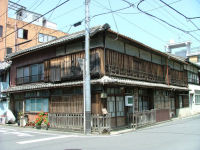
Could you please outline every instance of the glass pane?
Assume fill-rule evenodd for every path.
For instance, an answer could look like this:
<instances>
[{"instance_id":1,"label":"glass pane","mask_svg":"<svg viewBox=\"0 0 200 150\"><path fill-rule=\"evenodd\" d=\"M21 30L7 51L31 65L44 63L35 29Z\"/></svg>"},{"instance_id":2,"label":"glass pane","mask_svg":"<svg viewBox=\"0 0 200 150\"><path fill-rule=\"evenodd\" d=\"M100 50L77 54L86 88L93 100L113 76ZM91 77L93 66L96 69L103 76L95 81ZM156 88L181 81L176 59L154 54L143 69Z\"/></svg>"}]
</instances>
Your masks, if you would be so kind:
<instances>
[{"instance_id":1,"label":"glass pane","mask_svg":"<svg viewBox=\"0 0 200 150\"><path fill-rule=\"evenodd\" d=\"M44 42L47 42L48 38L48 36L46 35L44 35Z\"/></svg>"},{"instance_id":2,"label":"glass pane","mask_svg":"<svg viewBox=\"0 0 200 150\"><path fill-rule=\"evenodd\" d=\"M36 99L36 111L41 111L42 109L42 103L41 99Z\"/></svg>"},{"instance_id":3,"label":"glass pane","mask_svg":"<svg viewBox=\"0 0 200 150\"><path fill-rule=\"evenodd\" d=\"M31 111L36 111L36 108L35 99L31 99Z\"/></svg>"},{"instance_id":4,"label":"glass pane","mask_svg":"<svg viewBox=\"0 0 200 150\"><path fill-rule=\"evenodd\" d=\"M17 71L17 78L22 77L23 77L23 68L18 68Z\"/></svg>"},{"instance_id":5,"label":"glass pane","mask_svg":"<svg viewBox=\"0 0 200 150\"><path fill-rule=\"evenodd\" d=\"M39 34L39 42L42 42L40 43L44 42L44 35L40 33Z\"/></svg>"},{"instance_id":6,"label":"glass pane","mask_svg":"<svg viewBox=\"0 0 200 150\"><path fill-rule=\"evenodd\" d=\"M17 34L18 32L18 38L23 38L23 29L18 29Z\"/></svg>"},{"instance_id":7,"label":"glass pane","mask_svg":"<svg viewBox=\"0 0 200 150\"><path fill-rule=\"evenodd\" d=\"M26 106L25 104L26 108L26 110L25 108L26 112L30 112L31 110L31 100L29 99L26 100Z\"/></svg>"},{"instance_id":8,"label":"glass pane","mask_svg":"<svg viewBox=\"0 0 200 150\"><path fill-rule=\"evenodd\" d=\"M44 112L48 112L49 111L48 107L49 109L48 100L49 99L43 99L43 110Z\"/></svg>"},{"instance_id":9,"label":"glass pane","mask_svg":"<svg viewBox=\"0 0 200 150\"><path fill-rule=\"evenodd\" d=\"M31 68L31 81L34 82L38 81L38 64L34 64L36 65L32 65Z\"/></svg>"},{"instance_id":10,"label":"glass pane","mask_svg":"<svg viewBox=\"0 0 200 150\"><path fill-rule=\"evenodd\" d=\"M38 64L34 64L36 65L32 65L31 68L31 75L37 75L38 73Z\"/></svg>"},{"instance_id":11,"label":"glass pane","mask_svg":"<svg viewBox=\"0 0 200 150\"><path fill-rule=\"evenodd\" d=\"M30 82L29 81L29 67L24 67L24 71L23 69L24 73L24 83Z\"/></svg>"},{"instance_id":12,"label":"glass pane","mask_svg":"<svg viewBox=\"0 0 200 150\"><path fill-rule=\"evenodd\" d=\"M38 68L39 80L44 80L44 64L42 63L43 64L38 64Z\"/></svg>"}]
</instances>

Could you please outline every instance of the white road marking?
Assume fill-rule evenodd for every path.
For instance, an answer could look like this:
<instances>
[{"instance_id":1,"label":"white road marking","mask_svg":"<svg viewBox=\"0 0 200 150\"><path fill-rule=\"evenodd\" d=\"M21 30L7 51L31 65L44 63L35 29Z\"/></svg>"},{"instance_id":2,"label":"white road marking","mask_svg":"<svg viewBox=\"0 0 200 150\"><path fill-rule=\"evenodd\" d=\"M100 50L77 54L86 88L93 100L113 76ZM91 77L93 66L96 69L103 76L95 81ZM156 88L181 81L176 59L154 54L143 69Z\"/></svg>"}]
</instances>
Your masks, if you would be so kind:
<instances>
[{"instance_id":1,"label":"white road marking","mask_svg":"<svg viewBox=\"0 0 200 150\"><path fill-rule=\"evenodd\" d=\"M66 138L74 137L79 138L95 138L93 137L102 138L109 138L117 135L109 136L86 136L72 135L63 135L61 136L52 137L37 139L33 140L29 140L25 141L15 142L18 144L26 144L40 142L44 141L48 141L57 139Z\"/></svg>"},{"instance_id":2,"label":"white road marking","mask_svg":"<svg viewBox=\"0 0 200 150\"><path fill-rule=\"evenodd\" d=\"M39 134L46 135L54 135L55 136L59 134L56 134L48 133L44 132L40 132L28 131L24 131L22 132L29 133Z\"/></svg>"},{"instance_id":3,"label":"white road marking","mask_svg":"<svg viewBox=\"0 0 200 150\"><path fill-rule=\"evenodd\" d=\"M32 140L23 141L19 142L15 142L18 144L25 144L34 143L38 142L47 141L58 139L69 137L73 137L74 136L70 136L62 135L64 136L51 137L38 139Z\"/></svg>"},{"instance_id":4,"label":"white road marking","mask_svg":"<svg viewBox=\"0 0 200 150\"><path fill-rule=\"evenodd\" d=\"M0 130L0 132L4 133L8 131L2 130Z\"/></svg>"}]
</instances>

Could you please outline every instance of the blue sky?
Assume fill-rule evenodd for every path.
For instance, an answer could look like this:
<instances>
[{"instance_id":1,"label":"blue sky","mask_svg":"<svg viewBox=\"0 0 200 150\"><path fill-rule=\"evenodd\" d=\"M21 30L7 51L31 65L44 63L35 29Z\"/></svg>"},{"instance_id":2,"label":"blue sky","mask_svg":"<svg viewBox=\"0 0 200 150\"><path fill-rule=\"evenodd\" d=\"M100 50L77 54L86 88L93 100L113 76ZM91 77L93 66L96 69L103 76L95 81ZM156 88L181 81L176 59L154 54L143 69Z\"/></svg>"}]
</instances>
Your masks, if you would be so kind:
<instances>
[{"instance_id":1,"label":"blue sky","mask_svg":"<svg viewBox=\"0 0 200 150\"><path fill-rule=\"evenodd\" d=\"M136 5L121 11L106 14L92 18L91 21L90 26L102 25L106 23L110 24L112 30L120 33L130 37L160 51L164 51L164 46L169 43L170 39L176 42L183 42L188 41L192 42L192 47L196 47L200 46L200 30L194 32L190 32L193 37L183 32L173 28L162 22L152 17L146 15L142 13L137 9L137 5L140 0L126 0ZM52 13L44 17L51 21L57 23L58 29L67 32L71 33L85 29L84 28L84 23L80 26L76 27L72 27L69 31L70 25L71 25L83 19L85 15L85 11L84 0L71 0L65 4L57 9ZM146 0L139 5L141 9L164 20L173 25L181 29L188 31L197 30L200 26L200 19L194 19L190 20L186 19L168 7L164 6L165 5L158 0ZM163 0L167 3L174 8L188 17L200 17L200 0ZM111 10L109 9L115 10L127 7L130 5L121 0L91 0L90 7L90 15L91 17L97 14L108 12ZM64 2L66 0L11 0L14 2L20 1L17 3L24 6L29 10L42 14L46 13L46 12L60 3ZM9 15L14 16L11 12Z\"/></svg>"}]
</instances>

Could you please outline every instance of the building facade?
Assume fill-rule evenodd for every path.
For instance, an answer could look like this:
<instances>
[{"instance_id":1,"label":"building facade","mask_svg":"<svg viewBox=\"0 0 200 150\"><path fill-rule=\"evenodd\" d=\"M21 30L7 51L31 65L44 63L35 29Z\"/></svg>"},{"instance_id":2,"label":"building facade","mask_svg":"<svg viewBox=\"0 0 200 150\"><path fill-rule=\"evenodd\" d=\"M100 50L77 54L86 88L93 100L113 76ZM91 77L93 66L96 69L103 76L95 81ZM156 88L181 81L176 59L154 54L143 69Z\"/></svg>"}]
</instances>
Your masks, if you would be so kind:
<instances>
[{"instance_id":1,"label":"building facade","mask_svg":"<svg viewBox=\"0 0 200 150\"><path fill-rule=\"evenodd\" d=\"M63 32L58 30L57 31L57 26L56 24L49 21L43 17L41 17L41 14L38 14L34 12L29 11L24 7L20 5L10 1L6 0L1 0L0 3L0 10L1 14L0 21L0 61L3 61L5 56L8 54L34 46L45 42L50 41L67 34ZM16 16L15 18L11 18L8 16L8 12L14 9ZM32 22L31 24L25 25L30 22Z\"/></svg>"},{"instance_id":2,"label":"building facade","mask_svg":"<svg viewBox=\"0 0 200 150\"><path fill-rule=\"evenodd\" d=\"M91 97L92 127L95 128L95 119L104 118L109 116L111 128L123 127L129 125L134 113L144 113L152 110L156 110L156 122L167 120L176 115L176 109L189 107L188 94L188 88L187 71L183 69L186 62L154 49L123 35L116 33L110 29L109 24L92 28L90 29L90 57L91 87ZM10 70L11 76L10 80L11 86L8 90L3 91L10 95L10 102L12 110L16 114L21 111L28 115L29 121L33 121L36 114L41 111L48 112L50 116L60 117L61 121L63 118L63 126L55 123L50 119L52 127L62 127L67 128L67 121L64 120L70 116L78 118L83 115L83 74L78 60L84 58L84 31L68 35L50 42L43 44L14 53L7 56L7 60L12 60L12 65ZM82 128L82 125L77 126L77 128Z\"/></svg>"}]
</instances>

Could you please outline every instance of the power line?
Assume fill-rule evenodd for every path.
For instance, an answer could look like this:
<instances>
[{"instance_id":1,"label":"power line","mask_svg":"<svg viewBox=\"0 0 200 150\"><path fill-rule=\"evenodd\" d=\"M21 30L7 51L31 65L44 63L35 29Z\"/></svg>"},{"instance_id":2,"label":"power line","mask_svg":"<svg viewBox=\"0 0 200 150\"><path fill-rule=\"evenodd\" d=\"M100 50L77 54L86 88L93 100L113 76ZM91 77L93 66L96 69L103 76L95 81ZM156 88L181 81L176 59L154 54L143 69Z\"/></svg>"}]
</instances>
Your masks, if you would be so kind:
<instances>
[{"instance_id":1,"label":"power line","mask_svg":"<svg viewBox=\"0 0 200 150\"><path fill-rule=\"evenodd\" d=\"M160 0L160 2L161 2L176 12L187 19L200 19L200 17L188 17L183 14L171 6L164 2L165 1Z\"/></svg>"},{"instance_id":2,"label":"power line","mask_svg":"<svg viewBox=\"0 0 200 150\"><path fill-rule=\"evenodd\" d=\"M165 5L161 6L151 9L145 11L148 12L156 10L167 6ZM122 14L141 14L142 12L129 13L119 12ZM171 4L169 5L174 4L178 2L182 1L183 0L179 0L175 1L171 3L168 4Z\"/></svg>"},{"instance_id":3,"label":"power line","mask_svg":"<svg viewBox=\"0 0 200 150\"><path fill-rule=\"evenodd\" d=\"M160 0L161 2L165 4L165 5L173 10L182 16L186 19L190 21L193 25L194 26L198 29L196 30L200 30L198 26L191 20L193 19L197 19L198 18L199 20L200 17L188 17L181 13L179 11L172 7L168 4L161 0Z\"/></svg>"},{"instance_id":4,"label":"power line","mask_svg":"<svg viewBox=\"0 0 200 150\"><path fill-rule=\"evenodd\" d=\"M40 31L36 31L38 32L34 35L36 36L32 36L34 37L30 40L32 41L38 34L43 28L43 26L41 26L39 30ZM49 20L51 17L55 11L55 9L54 9L48 18ZM62 0L59 0L59 1L56 6L58 6L61 1ZM24 44L23 47L25 46ZM40 2L40 4L41 4L41 3ZM27 44L28 44L28 43L27 42Z\"/></svg>"},{"instance_id":5,"label":"power line","mask_svg":"<svg viewBox=\"0 0 200 150\"><path fill-rule=\"evenodd\" d=\"M110 14L112 14L112 17L115 24L115 26L117 30L117 34L116 41L118 38L118 34L119 32L117 24L114 16L113 12ZM110 3L110 0L108 0L109 5L111 12L112 10L113 11Z\"/></svg>"},{"instance_id":6,"label":"power line","mask_svg":"<svg viewBox=\"0 0 200 150\"><path fill-rule=\"evenodd\" d=\"M170 19L173 18L176 22L181 24L182 25L184 26L182 27L187 27L187 29L191 31L191 29L182 22L168 11L164 8L162 10L166 12L167 14L171 16L172 17L168 19ZM155 3L158 5L159 5L157 1L152 1ZM196 34L198 36L200 36L200 35L197 34L197 33L193 33ZM150 4L147 0L146 2ZM166 5L165 4L165 6L166 6ZM166 16L166 15L165 14L165 16Z\"/></svg>"},{"instance_id":7,"label":"power line","mask_svg":"<svg viewBox=\"0 0 200 150\"><path fill-rule=\"evenodd\" d=\"M30 8L29 9L35 8L33 9L35 10L46 0L41 0L37 6L35 7L33 7L34 5ZM37 0L35 4L38 2Z\"/></svg>"},{"instance_id":8,"label":"power line","mask_svg":"<svg viewBox=\"0 0 200 150\"><path fill-rule=\"evenodd\" d=\"M189 35L199 42L200 42L200 40L196 38L196 37L191 34L190 35L190 31L187 31L173 25L162 19L155 16L140 9L139 6L143 1L144 3L144 0L141 0L137 5L137 9L147 15L157 19L164 23L165 23L170 26L176 29Z\"/></svg>"},{"instance_id":9,"label":"power line","mask_svg":"<svg viewBox=\"0 0 200 150\"><path fill-rule=\"evenodd\" d=\"M112 11L112 10L108 12L100 13L93 16L90 18L95 18L95 17L107 14L115 12L119 12L120 11L125 10L135 5L133 4L127 7L125 7L118 9Z\"/></svg>"},{"instance_id":10,"label":"power line","mask_svg":"<svg viewBox=\"0 0 200 150\"><path fill-rule=\"evenodd\" d=\"M59 5L50 10L44 14L35 19L30 22L26 24L14 31L10 33L4 37L1 38L3 39L18 31L20 29L21 29L26 26L32 23L42 17L53 11L59 7L63 5L69 1L71 0L67 0L65 1Z\"/></svg>"},{"instance_id":11,"label":"power line","mask_svg":"<svg viewBox=\"0 0 200 150\"><path fill-rule=\"evenodd\" d=\"M123 17L117 13L116 15L124 20L130 24L136 27L145 33L160 41L164 43L165 43L167 42L163 40L159 37L153 34L139 26L131 21L124 17ZM97 1L96 0L92 0L103 8L107 10L111 10L109 9Z\"/></svg>"}]
</instances>

